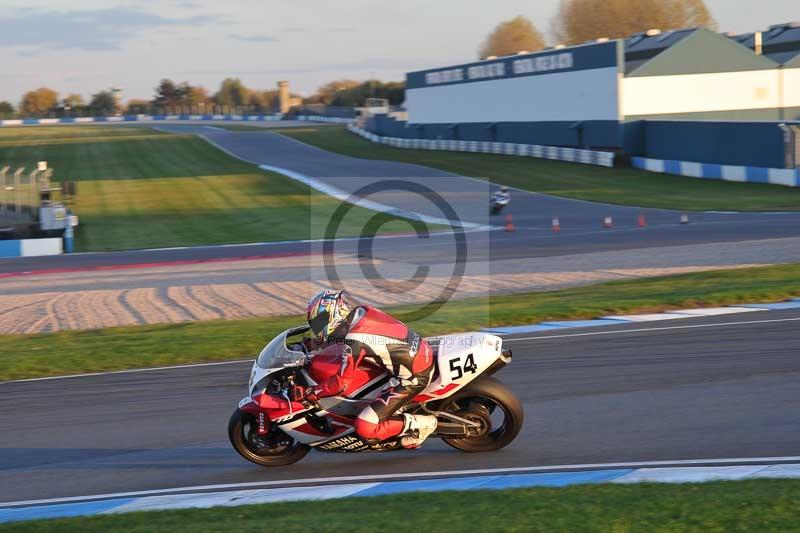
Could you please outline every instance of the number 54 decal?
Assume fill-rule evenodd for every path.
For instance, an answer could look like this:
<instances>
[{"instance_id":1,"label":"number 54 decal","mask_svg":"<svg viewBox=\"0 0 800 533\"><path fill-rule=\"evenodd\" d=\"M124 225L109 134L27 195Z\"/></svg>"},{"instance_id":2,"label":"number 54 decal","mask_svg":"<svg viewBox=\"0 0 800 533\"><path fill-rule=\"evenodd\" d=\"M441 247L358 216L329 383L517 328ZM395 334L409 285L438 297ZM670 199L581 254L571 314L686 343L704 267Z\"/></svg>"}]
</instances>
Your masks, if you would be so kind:
<instances>
[{"instance_id":1,"label":"number 54 decal","mask_svg":"<svg viewBox=\"0 0 800 533\"><path fill-rule=\"evenodd\" d=\"M474 357L472 353L469 353L465 358L463 365L461 363L461 357L457 357L449 361L449 365L451 372L451 380L459 380L465 373L477 373L477 366L474 361Z\"/></svg>"}]
</instances>

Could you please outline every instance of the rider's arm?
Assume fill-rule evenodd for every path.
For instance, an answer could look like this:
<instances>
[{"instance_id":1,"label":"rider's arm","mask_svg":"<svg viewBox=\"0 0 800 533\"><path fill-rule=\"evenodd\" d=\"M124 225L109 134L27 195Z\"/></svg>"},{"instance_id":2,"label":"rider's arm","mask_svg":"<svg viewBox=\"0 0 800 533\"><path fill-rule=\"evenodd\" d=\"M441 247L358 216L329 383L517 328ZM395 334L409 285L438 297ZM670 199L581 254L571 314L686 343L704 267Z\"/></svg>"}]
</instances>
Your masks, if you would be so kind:
<instances>
[{"instance_id":1,"label":"rider's arm","mask_svg":"<svg viewBox=\"0 0 800 533\"><path fill-rule=\"evenodd\" d=\"M309 388L306 393L306 397L312 399L338 395L342 393L346 390L353 378L356 365L351 349L347 346L343 346L343 351L341 359L341 365L338 372L323 382Z\"/></svg>"}]
</instances>

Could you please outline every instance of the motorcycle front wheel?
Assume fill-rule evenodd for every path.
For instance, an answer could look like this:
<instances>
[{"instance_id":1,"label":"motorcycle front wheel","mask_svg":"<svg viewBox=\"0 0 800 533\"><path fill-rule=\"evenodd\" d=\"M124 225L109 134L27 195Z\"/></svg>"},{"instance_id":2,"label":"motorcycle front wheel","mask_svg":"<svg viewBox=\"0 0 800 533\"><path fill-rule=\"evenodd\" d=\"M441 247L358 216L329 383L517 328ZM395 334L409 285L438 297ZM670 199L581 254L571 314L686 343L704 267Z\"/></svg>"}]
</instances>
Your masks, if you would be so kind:
<instances>
[{"instance_id":1,"label":"motorcycle front wheel","mask_svg":"<svg viewBox=\"0 0 800 533\"><path fill-rule=\"evenodd\" d=\"M444 401L438 409L477 423L481 426L476 435L453 437L442 437L443 441L454 448L466 452L485 452L499 450L512 442L522 428L524 416L522 407L517 397L501 382L491 377L482 377L469 384L465 388Z\"/></svg>"},{"instance_id":2,"label":"motorcycle front wheel","mask_svg":"<svg viewBox=\"0 0 800 533\"><path fill-rule=\"evenodd\" d=\"M309 451L309 447L294 440L274 425L271 425L268 433L262 436L258 435L256 418L252 414L236 409L229 420L228 429L228 435L233 448L244 458L258 465L272 467L292 464L303 458Z\"/></svg>"}]
</instances>

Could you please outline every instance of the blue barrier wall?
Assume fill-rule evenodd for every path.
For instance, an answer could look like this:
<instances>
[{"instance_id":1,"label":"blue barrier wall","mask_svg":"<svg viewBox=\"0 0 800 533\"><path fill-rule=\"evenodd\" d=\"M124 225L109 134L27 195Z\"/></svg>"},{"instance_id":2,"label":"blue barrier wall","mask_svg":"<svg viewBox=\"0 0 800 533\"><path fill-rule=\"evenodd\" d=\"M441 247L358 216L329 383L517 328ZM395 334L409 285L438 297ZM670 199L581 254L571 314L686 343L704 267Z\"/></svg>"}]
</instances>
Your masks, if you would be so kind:
<instances>
[{"instance_id":1,"label":"blue barrier wall","mask_svg":"<svg viewBox=\"0 0 800 533\"><path fill-rule=\"evenodd\" d=\"M366 129L380 136L403 138L483 141L570 147L611 148L624 148L625 153L631 156L662 160L767 168L783 168L785 163L783 131L776 122L647 120L633 121L622 124L615 121L582 121L583 131L579 131L575 122L511 122L444 124L408 124L385 115L376 115L367 120Z\"/></svg>"},{"instance_id":2,"label":"blue barrier wall","mask_svg":"<svg viewBox=\"0 0 800 533\"><path fill-rule=\"evenodd\" d=\"M336 106L299 106L301 107L294 108L287 114L290 116L300 115L323 116L345 118L355 118L356 114L356 110L352 107Z\"/></svg>"},{"instance_id":3,"label":"blue barrier wall","mask_svg":"<svg viewBox=\"0 0 800 533\"><path fill-rule=\"evenodd\" d=\"M582 129L574 122L565 121L553 122L516 122L441 124L410 124L385 115L376 115L368 119L366 129L381 136L399 138L487 141L574 147L592 147L617 148L622 146L622 128L617 121L582 121Z\"/></svg>"},{"instance_id":4,"label":"blue barrier wall","mask_svg":"<svg viewBox=\"0 0 800 533\"><path fill-rule=\"evenodd\" d=\"M783 132L777 122L701 121L658 121L647 120L625 123L623 136L626 154L655 159L772 168L783 168L785 163Z\"/></svg>"}]
</instances>

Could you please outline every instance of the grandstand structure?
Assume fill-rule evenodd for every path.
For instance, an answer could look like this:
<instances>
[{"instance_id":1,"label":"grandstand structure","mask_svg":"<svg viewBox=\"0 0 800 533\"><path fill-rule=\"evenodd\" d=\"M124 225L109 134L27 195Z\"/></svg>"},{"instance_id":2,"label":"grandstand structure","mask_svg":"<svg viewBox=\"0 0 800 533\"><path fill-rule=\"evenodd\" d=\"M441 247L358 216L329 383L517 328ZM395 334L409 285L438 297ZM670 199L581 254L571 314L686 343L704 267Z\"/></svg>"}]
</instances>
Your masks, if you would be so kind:
<instances>
[{"instance_id":1,"label":"grandstand structure","mask_svg":"<svg viewBox=\"0 0 800 533\"><path fill-rule=\"evenodd\" d=\"M364 127L374 134L388 137L498 142L612 150L620 155L775 168L799 161L800 157L787 157L786 151L797 145L800 121L800 23L777 24L763 31L739 35L723 34L701 28L666 31L654 29L619 40L600 39L571 47L557 46L539 52L489 58L476 62L409 72L406 76L406 121L387 114L370 117Z\"/></svg>"}]
</instances>

